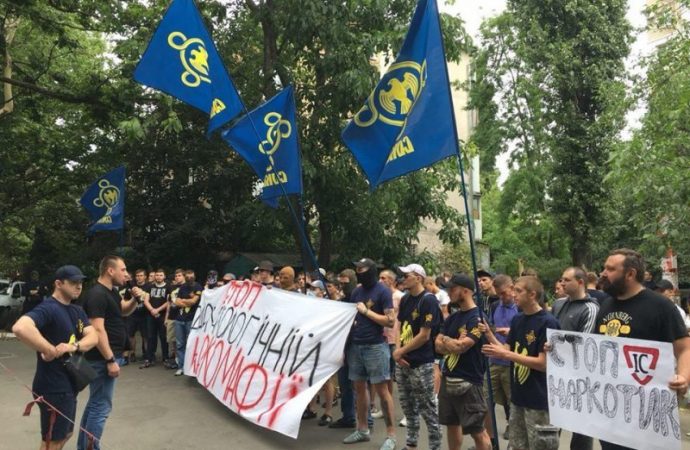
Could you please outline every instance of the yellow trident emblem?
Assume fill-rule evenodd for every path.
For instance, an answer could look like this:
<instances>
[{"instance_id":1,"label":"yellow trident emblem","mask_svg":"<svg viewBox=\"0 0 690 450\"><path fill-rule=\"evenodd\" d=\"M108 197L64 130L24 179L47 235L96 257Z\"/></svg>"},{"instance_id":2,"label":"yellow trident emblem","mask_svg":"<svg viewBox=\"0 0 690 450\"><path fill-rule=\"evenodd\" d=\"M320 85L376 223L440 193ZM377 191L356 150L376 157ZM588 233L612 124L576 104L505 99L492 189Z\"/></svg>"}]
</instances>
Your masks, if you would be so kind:
<instances>
[{"instance_id":1,"label":"yellow trident emblem","mask_svg":"<svg viewBox=\"0 0 690 450\"><path fill-rule=\"evenodd\" d=\"M118 188L110 183L107 179L101 179L98 183L100 190L97 198L93 200L93 205L100 208L104 207L107 208L106 212L102 218L97 223L111 223L112 219L110 216L114 207L118 204L120 196L120 192Z\"/></svg>"},{"instance_id":2,"label":"yellow trident emblem","mask_svg":"<svg viewBox=\"0 0 690 450\"><path fill-rule=\"evenodd\" d=\"M196 87L200 85L201 81L212 83L208 77L209 73L208 56L204 41L198 38L187 38L182 32L176 31L169 34L168 39L168 44L174 49L179 51L181 62L186 71L181 74L181 79L182 83L189 87ZM194 45L197 46L191 48L188 56L187 48Z\"/></svg>"},{"instance_id":3,"label":"yellow trident emblem","mask_svg":"<svg viewBox=\"0 0 690 450\"><path fill-rule=\"evenodd\" d=\"M272 171L274 164L273 155L279 148L283 138L288 138L291 134L291 124L289 121L282 118L281 114L274 112L269 112L264 118L264 123L269 126L266 135L266 139L259 144L259 151L268 156L270 164L267 168L267 172Z\"/></svg>"},{"instance_id":4,"label":"yellow trident emblem","mask_svg":"<svg viewBox=\"0 0 690 450\"><path fill-rule=\"evenodd\" d=\"M367 127L379 120L390 125L401 127L403 132L406 124L407 116L420 96L422 91L426 84L426 60L420 64L414 61L401 61L391 66L377 87L372 93L362 108L354 117L355 124L361 127Z\"/></svg>"}]
</instances>

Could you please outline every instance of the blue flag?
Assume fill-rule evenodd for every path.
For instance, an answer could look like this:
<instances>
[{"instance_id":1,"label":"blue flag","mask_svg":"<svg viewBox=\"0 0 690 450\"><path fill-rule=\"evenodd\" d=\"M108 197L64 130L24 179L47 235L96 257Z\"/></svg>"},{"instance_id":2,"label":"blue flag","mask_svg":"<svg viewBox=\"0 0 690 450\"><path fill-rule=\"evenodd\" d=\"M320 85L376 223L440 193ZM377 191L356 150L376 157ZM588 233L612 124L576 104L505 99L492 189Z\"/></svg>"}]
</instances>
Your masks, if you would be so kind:
<instances>
[{"instance_id":1,"label":"blue flag","mask_svg":"<svg viewBox=\"0 0 690 450\"><path fill-rule=\"evenodd\" d=\"M395 61L381 79L363 106L343 131L342 136L344 142L353 154L369 181L371 191L384 182L431 165L458 152L457 136L454 123L450 84L448 77L436 0L420 0L401 50Z\"/></svg>"},{"instance_id":2,"label":"blue flag","mask_svg":"<svg viewBox=\"0 0 690 450\"><path fill-rule=\"evenodd\" d=\"M226 70L210 36L204 25L200 14L192 0L173 0L155 32L134 73L134 79L140 83L165 92L208 114L210 119L207 135L236 117L244 108L240 97L231 79Z\"/></svg>"},{"instance_id":3,"label":"blue flag","mask_svg":"<svg viewBox=\"0 0 690 450\"><path fill-rule=\"evenodd\" d=\"M80 202L88 212L91 217L93 223L89 227L88 233L92 234L99 231L112 230L119 230L124 228L125 179L125 167L121 166L109 172L101 177L88 188L81 197Z\"/></svg>"},{"instance_id":4,"label":"blue flag","mask_svg":"<svg viewBox=\"0 0 690 450\"><path fill-rule=\"evenodd\" d=\"M271 207L277 207L279 198L283 193L283 188L286 194L302 194L302 180L295 107L295 101L292 86L289 86L268 101L237 121L233 127L223 132L222 138L248 162L263 183L262 200Z\"/></svg>"}]
</instances>

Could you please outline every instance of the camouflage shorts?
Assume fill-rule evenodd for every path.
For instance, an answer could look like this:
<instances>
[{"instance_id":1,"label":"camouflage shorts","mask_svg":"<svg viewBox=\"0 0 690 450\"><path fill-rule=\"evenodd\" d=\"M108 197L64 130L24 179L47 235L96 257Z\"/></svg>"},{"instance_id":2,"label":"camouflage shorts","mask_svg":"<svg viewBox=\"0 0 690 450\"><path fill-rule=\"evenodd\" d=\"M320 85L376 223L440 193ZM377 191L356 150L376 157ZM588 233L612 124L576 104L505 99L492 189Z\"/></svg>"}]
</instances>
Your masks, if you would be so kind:
<instances>
[{"instance_id":1,"label":"camouflage shorts","mask_svg":"<svg viewBox=\"0 0 690 450\"><path fill-rule=\"evenodd\" d=\"M513 448L524 449L532 449L537 447L537 434L536 425L549 425L549 415L547 410L538 410L520 407L512 403L510 408L509 431L509 443Z\"/></svg>"}]
</instances>

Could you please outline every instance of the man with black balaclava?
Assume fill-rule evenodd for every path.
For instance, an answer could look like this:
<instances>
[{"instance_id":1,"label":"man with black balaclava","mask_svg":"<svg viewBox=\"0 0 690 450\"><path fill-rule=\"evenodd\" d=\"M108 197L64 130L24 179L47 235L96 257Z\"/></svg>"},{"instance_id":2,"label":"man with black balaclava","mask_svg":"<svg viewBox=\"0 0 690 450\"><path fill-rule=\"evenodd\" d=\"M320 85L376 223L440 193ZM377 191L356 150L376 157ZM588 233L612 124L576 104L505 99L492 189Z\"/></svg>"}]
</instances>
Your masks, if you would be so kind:
<instances>
[{"instance_id":1,"label":"man with black balaclava","mask_svg":"<svg viewBox=\"0 0 690 450\"><path fill-rule=\"evenodd\" d=\"M381 401L381 408L386 426L387 436L380 450L392 450L396 448L395 430L393 422L394 412L393 400L386 383L390 378L390 349L383 335L383 328L393 326L395 318L391 292L378 278L378 273L375 262L367 257L355 262L357 280L360 285L351 293L350 302L356 304L358 314L355 318L351 333L351 342L347 352L349 371L349 378L353 384L357 400L356 404L357 426L356 430L342 441L346 444L369 441L371 437L367 419L369 408L369 397L367 383L371 384Z\"/></svg>"}]
</instances>

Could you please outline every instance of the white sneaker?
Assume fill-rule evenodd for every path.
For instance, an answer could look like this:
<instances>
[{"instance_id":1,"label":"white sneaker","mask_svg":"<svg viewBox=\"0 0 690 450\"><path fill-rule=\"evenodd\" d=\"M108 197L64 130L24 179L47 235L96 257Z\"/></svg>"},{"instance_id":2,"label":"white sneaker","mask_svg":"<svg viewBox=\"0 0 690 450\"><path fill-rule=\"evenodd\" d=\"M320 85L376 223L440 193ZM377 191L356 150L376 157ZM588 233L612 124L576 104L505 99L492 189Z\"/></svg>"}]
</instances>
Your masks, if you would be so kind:
<instances>
[{"instance_id":1,"label":"white sneaker","mask_svg":"<svg viewBox=\"0 0 690 450\"><path fill-rule=\"evenodd\" d=\"M378 419L383 418L383 412L380 410L376 408L372 408L371 413L371 417L375 419Z\"/></svg>"},{"instance_id":2,"label":"white sneaker","mask_svg":"<svg viewBox=\"0 0 690 450\"><path fill-rule=\"evenodd\" d=\"M180 376L183 375L183 371L182 369L178 369L175 373L174 375L176 376Z\"/></svg>"},{"instance_id":3,"label":"white sneaker","mask_svg":"<svg viewBox=\"0 0 690 450\"><path fill-rule=\"evenodd\" d=\"M407 421L406 417L404 417L400 420L399 425L401 427L407 427Z\"/></svg>"}]
</instances>

